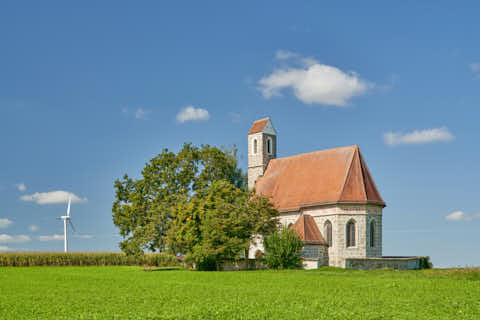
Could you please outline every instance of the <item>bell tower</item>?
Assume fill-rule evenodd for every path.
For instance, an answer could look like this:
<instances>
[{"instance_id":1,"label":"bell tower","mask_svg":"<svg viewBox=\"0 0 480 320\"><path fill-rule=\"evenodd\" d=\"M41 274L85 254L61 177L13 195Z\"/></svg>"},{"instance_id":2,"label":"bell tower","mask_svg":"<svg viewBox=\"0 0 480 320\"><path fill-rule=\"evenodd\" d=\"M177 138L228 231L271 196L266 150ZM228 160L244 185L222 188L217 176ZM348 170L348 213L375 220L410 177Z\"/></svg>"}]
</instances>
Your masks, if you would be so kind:
<instances>
[{"instance_id":1,"label":"bell tower","mask_svg":"<svg viewBox=\"0 0 480 320\"><path fill-rule=\"evenodd\" d=\"M258 120L254 121L254 122L248 133L248 186L249 190L254 188L256 180L264 174L270 160L276 158L277 154L277 134L269 117Z\"/></svg>"}]
</instances>

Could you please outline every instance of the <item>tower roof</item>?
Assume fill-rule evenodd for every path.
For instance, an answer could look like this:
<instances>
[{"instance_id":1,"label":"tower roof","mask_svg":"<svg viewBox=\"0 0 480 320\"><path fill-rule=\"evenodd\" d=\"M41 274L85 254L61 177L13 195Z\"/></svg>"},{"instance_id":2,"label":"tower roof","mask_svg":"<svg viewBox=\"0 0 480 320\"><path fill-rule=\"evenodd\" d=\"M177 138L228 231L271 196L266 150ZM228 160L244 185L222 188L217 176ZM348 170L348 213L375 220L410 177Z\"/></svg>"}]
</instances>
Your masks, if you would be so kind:
<instances>
[{"instance_id":1,"label":"tower roof","mask_svg":"<svg viewBox=\"0 0 480 320\"><path fill-rule=\"evenodd\" d=\"M271 134L276 135L276 132L269 117L265 117L267 118L260 119L255 121L254 122L248 133L248 135L249 135L261 132L267 133Z\"/></svg>"},{"instance_id":2,"label":"tower roof","mask_svg":"<svg viewBox=\"0 0 480 320\"><path fill-rule=\"evenodd\" d=\"M386 206L376 187L374 181L360 152L358 146L343 147L319 151L271 160L262 178L258 179L255 187L256 193L268 196L280 212L297 211L303 207L337 203L374 204Z\"/></svg>"},{"instance_id":3,"label":"tower roof","mask_svg":"<svg viewBox=\"0 0 480 320\"><path fill-rule=\"evenodd\" d=\"M314 219L311 215L301 215L297 220L290 228L296 231L296 232L304 244L312 244L327 245L320 232Z\"/></svg>"}]
</instances>

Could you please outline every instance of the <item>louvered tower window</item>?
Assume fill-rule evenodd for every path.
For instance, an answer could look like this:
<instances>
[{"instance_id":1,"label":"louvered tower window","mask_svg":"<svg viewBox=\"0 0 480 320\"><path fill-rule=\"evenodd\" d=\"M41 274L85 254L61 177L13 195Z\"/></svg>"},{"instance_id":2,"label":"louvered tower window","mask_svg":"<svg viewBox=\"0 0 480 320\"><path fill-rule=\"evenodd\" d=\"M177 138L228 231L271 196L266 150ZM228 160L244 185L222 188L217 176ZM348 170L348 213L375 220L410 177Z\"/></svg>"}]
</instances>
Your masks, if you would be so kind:
<instances>
[{"instance_id":1,"label":"louvered tower window","mask_svg":"<svg viewBox=\"0 0 480 320\"><path fill-rule=\"evenodd\" d=\"M272 140L269 136L267 139L267 152L269 155L272 154Z\"/></svg>"}]
</instances>

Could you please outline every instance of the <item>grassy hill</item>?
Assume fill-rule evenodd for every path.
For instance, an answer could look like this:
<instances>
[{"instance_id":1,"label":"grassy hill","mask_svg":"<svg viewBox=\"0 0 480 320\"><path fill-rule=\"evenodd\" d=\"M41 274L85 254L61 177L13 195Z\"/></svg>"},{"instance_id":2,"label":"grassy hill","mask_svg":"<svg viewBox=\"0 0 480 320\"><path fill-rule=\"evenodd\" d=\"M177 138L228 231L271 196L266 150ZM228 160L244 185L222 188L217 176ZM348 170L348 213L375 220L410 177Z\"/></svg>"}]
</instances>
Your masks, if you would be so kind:
<instances>
[{"instance_id":1,"label":"grassy hill","mask_svg":"<svg viewBox=\"0 0 480 320\"><path fill-rule=\"evenodd\" d=\"M154 269L148 272L139 267L38 267L22 268L2 267L0 271L0 319L480 319L480 269L401 271L362 271L327 268L309 271L195 272L194 271Z\"/></svg>"}]
</instances>

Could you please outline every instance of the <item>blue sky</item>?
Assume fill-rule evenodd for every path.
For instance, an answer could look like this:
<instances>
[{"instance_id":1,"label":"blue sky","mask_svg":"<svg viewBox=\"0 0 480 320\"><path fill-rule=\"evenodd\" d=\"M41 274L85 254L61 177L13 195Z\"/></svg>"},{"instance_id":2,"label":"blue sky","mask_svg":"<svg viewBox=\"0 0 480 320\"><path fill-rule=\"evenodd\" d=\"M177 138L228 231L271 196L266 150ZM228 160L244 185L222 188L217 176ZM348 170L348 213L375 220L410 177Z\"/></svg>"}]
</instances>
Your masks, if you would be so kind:
<instances>
[{"instance_id":1,"label":"blue sky","mask_svg":"<svg viewBox=\"0 0 480 320\"><path fill-rule=\"evenodd\" d=\"M55 218L65 213L64 194L51 191L71 192L79 198L72 206L72 216L77 229L70 242L71 250L97 251L116 250L119 239L111 218L111 206L114 197L113 182L125 173L137 177L145 163L164 148L176 150L185 142L239 147L242 167L246 168L246 133L255 119L270 115L279 135L279 157L346 145L359 145L387 206L384 212L384 255L429 255L437 266L480 265L477 245L480 222L478 157L480 83L479 4L431 1L377 2L277 2L148 2L104 1L100 2L2 1L0 7L0 183L0 250L35 250L62 251L63 243L56 238L63 233L62 223Z\"/></svg>"}]
</instances>

